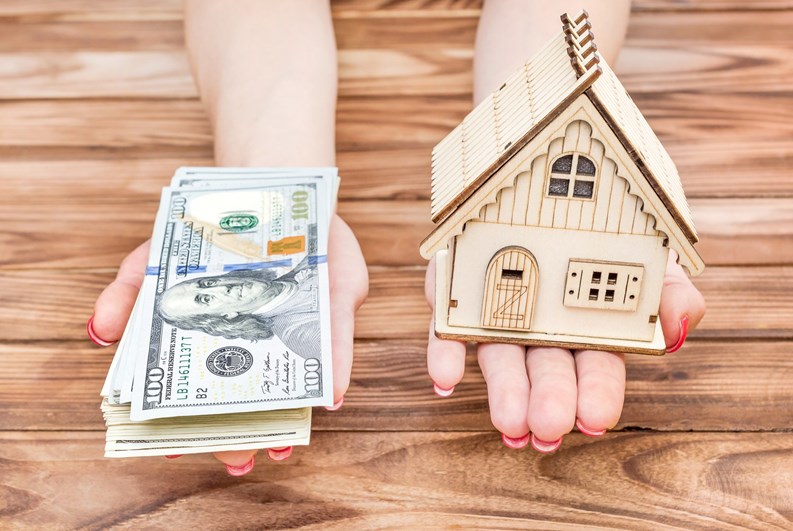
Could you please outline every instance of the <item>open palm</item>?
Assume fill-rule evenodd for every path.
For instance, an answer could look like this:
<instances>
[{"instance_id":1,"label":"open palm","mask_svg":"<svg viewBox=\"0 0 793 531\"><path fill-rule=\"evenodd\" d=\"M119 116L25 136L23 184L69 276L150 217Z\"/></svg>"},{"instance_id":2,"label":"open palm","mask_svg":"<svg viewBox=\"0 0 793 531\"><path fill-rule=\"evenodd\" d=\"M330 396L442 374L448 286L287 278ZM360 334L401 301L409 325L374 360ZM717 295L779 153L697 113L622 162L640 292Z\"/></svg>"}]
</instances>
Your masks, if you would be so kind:
<instances>
[{"instance_id":1,"label":"open palm","mask_svg":"<svg viewBox=\"0 0 793 531\"><path fill-rule=\"evenodd\" d=\"M478 361L488 388L488 397L492 424L501 432L504 444L513 449L523 448L530 442L535 450L545 453L555 452L562 443L562 438L576 426L584 434L597 437L617 424L622 411L625 389L625 367L623 355L609 352L586 350L571 351L552 347L526 347L512 344L480 343L477 349ZM689 330L698 324L705 312L705 301L676 260L673 250L667 265L660 305L660 320L668 351L673 352L681 347ZM435 392L442 397L449 396L463 377L466 351L465 342L437 339L431 322L428 346L428 371L435 384ZM434 306L435 264L433 259L428 268L425 283L425 294L430 305Z\"/></svg>"}]
</instances>

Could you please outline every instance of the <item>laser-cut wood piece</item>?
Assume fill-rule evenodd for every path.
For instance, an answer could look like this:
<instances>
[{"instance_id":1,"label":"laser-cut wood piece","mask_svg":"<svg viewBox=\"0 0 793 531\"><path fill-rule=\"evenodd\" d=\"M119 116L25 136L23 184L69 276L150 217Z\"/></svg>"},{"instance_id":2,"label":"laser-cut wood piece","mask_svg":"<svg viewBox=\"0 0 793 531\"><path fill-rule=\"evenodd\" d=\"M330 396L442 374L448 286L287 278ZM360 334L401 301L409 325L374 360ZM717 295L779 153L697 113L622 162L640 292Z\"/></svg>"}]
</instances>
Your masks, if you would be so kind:
<instances>
[{"instance_id":1,"label":"laser-cut wood piece","mask_svg":"<svg viewBox=\"0 0 793 531\"><path fill-rule=\"evenodd\" d=\"M675 165L611 69L599 55L586 11L574 16L562 15L562 31L479 105L433 149L431 217L436 226L421 245L421 256L437 259L435 326L438 337L476 341L493 341L663 355L666 346L657 316L669 248L677 251L679 261L693 276L703 272L704 264L694 247L697 235Z\"/></svg>"}]
</instances>

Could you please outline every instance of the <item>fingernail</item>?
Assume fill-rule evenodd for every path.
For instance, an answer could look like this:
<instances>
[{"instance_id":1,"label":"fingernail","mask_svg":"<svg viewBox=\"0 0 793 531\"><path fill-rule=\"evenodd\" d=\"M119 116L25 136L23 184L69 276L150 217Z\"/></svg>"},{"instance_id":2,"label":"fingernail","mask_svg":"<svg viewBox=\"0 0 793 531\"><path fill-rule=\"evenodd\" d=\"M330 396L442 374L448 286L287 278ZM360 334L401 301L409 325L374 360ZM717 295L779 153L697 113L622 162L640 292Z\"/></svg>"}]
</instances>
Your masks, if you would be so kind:
<instances>
[{"instance_id":1,"label":"fingernail","mask_svg":"<svg viewBox=\"0 0 793 531\"><path fill-rule=\"evenodd\" d=\"M328 411L336 411L341 408L344 402L344 398L343 395L340 399L331 406L324 408Z\"/></svg>"},{"instance_id":2,"label":"fingernail","mask_svg":"<svg viewBox=\"0 0 793 531\"><path fill-rule=\"evenodd\" d=\"M689 320L687 315L680 320L679 327L679 338L676 344L671 347L667 348L667 353L671 353L675 352L680 349L683 345L687 337Z\"/></svg>"},{"instance_id":3,"label":"fingernail","mask_svg":"<svg viewBox=\"0 0 793 531\"><path fill-rule=\"evenodd\" d=\"M583 425L578 418L576 421L576 426L581 433L588 436L592 437L596 437L601 436L605 434L607 430L603 429L604 430L594 430L590 429Z\"/></svg>"},{"instance_id":4,"label":"fingernail","mask_svg":"<svg viewBox=\"0 0 793 531\"><path fill-rule=\"evenodd\" d=\"M182 457L182 454L177 454L179 455L166 455L165 458L168 459L176 459Z\"/></svg>"},{"instance_id":5,"label":"fingernail","mask_svg":"<svg viewBox=\"0 0 793 531\"><path fill-rule=\"evenodd\" d=\"M115 342L109 342L102 339L97 335L93 329L93 323L94 317L93 314L88 321L86 327L87 333L91 341L100 346L105 347L112 345Z\"/></svg>"},{"instance_id":6,"label":"fingernail","mask_svg":"<svg viewBox=\"0 0 793 531\"><path fill-rule=\"evenodd\" d=\"M272 448L267 449L268 456L271 460L276 461L282 461L286 459L291 456L293 449L292 445L287 447L278 449Z\"/></svg>"},{"instance_id":7,"label":"fingernail","mask_svg":"<svg viewBox=\"0 0 793 531\"><path fill-rule=\"evenodd\" d=\"M540 440L532 432L531 437L531 443L533 448L537 451L543 453L549 454L554 452L560 447L562 442L562 438L557 439L559 440L549 442Z\"/></svg>"},{"instance_id":8,"label":"fingernail","mask_svg":"<svg viewBox=\"0 0 793 531\"><path fill-rule=\"evenodd\" d=\"M228 474L235 477L239 477L244 475L250 472L254 468L255 460L255 456L252 456L250 460L246 464L239 466L226 465L226 467Z\"/></svg>"},{"instance_id":9,"label":"fingernail","mask_svg":"<svg viewBox=\"0 0 793 531\"><path fill-rule=\"evenodd\" d=\"M455 387L456 386L452 386L452 387L448 389L444 389L440 387L436 384L434 384L434 391L438 396L443 397L448 397L452 395L454 391Z\"/></svg>"},{"instance_id":10,"label":"fingernail","mask_svg":"<svg viewBox=\"0 0 793 531\"><path fill-rule=\"evenodd\" d=\"M528 432L526 435L519 438L512 438L502 433L502 440L503 444L509 448L514 449L521 449L525 447L529 441L530 435Z\"/></svg>"}]
</instances>

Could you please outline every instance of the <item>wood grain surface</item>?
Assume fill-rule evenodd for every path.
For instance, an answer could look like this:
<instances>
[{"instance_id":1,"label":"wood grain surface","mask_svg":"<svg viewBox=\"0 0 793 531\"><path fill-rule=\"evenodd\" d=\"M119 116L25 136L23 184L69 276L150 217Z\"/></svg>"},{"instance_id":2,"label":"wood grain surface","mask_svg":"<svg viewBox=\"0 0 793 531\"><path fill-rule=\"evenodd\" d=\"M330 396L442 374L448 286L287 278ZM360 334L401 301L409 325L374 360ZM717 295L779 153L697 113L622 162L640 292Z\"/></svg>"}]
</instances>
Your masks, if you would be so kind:
<instances>
[{"instance_id":1,"label":"wood grain surface","mask_svg":"<svg viewBox=\"0 0 793 531\"><path fill-rule=\"evenodd\" d=\"M72 340L84 339L84 325L91 313L94 301L101 291L115 276L114 269L48 269L0 270L0 337L7 341ZM690 334L695 338L746 338L793 339L793 266L709 267L695 282L708 302L708 311L699 327ZM356 321L356 336L360 339L426 339L430 313L424 297L424 267L370 267L370 296L359 311Z\"/></svg>"},{"instance_id":2,"label":"wood grain surface","mask_svg":"<svg viewBox=\"0 0 793 531\"><path fill-rule=\"evenodd\" d=\"M507 450L493 432L316 432L310 447L297 449L289 462L277 464L262 463L244 479L229 478L208 456L184 457L177 463L163 459L107 460L101 457L102 434L97 432L0 432L4 512L20 528L36 529L49 522L58 522L62 528L183 528L192 521L207 529L256 529L298 527L311 529L452 528L467 527L497 529L568 529L580 526L604 526L603 514L609 514L609 527L628 529L785 529L790 523L793 494L780 476L793 450L793 435L786 433L614 433L594 442L579 434L571 435L555 457ZM86 475L102 474L102 489L86 486Z\"/></svg>"},{"instance_id":3,"label":"wood grain surface","mask_svg":"<svg viewBox=\"0 0 793 531\"><path fill-rule=\"evenodd\" d=\"M0 257L0 269L35 268L115 267L130 250L149 238L157 204L154 190L146 200L137 201L116 190L100 200L85 195L66 202L55 197L48 200L33 196L14 197L13 192L0 201L0 220L5 230L0 236L0 245L13 246L14 252ZM690 201L701 241L697 249L709 265L746 265L783 264L793 262L793 201L787 198L715 199L705 198ZM342 202L337 209L355 231L369 265L410 266L425 263L418 253L418 245L431 229L425 200L362 200ZM32 209L45 214L32 217L28 214ZM40 246L42 239L49 239L48 246Z\"/></svg>"},{"instance_id":4,"label":"wood grain surface","mask_svg":"<svg viewBox=\"0 0 793 531\"><path fill-rule=\"evenodd\" d=\"M205 529L315 528L328 529L432 528L547 529L793 529L793 91L793 0L636 0L626 44L615 70L677 163L689 197L708 269L695 282L707 299L708 313L682 350L662 358L628 356L626 405L617 428L599 440L570 434L555 456L506 449L489 421L486 388L477 364L475 347L469 345L465 377L449 399L436 397L426 370L425 351L429 313L423 294L424 269L416 245L429 232L429 151L471 108L471 62L481 0L333 0L340 63L337 145L342 184L339 210L359 237L370 269L370 297L358 313L352 383L341 411L316 411L312 444L278 465L261 457L253 474L231 479L212 458L108 460L102 457L104 434L97 396L113 350L92 346L83 330L96 297L114 276L121 258L149 235L160 189L178 165L213 165L211 128L196 95L183 46L180 0L6 0L0 3L0 360L0 529L200 528Z\"/></svg>"},{"instance_id":5,"label":"wood grain surface","mask_svg":"<svg viewBox=\"0 0 793 531\"><path fill-rule=\"evenodd\" d=\"M729 339L692 340L678 353L661 358L628 356L628 385L625 408L618 429L668 431L741 431L775 430L793 423L793 388L790 384L790 375L793 370L793 340L767 341L760 346L756 340ZM352 375L353 383L341 410L331 413L318 409L313 417L316 430L390 431L487 430L492 428L488 414L486 388L476 362L474 346L470 347L465 377L452 396L444 400L434 394L425 363L425 339L358 339L355 345L355 364ZM0 375L0 425L7 430L102 430L104 425L96 403L113 349L102 349L79 339L59 342L48 340L0 343L0 352L8 372ZM736 382L736 370L743 376L743 382ZM53 357L55 350L64 354Z\"/></svg>"}]
</instances>

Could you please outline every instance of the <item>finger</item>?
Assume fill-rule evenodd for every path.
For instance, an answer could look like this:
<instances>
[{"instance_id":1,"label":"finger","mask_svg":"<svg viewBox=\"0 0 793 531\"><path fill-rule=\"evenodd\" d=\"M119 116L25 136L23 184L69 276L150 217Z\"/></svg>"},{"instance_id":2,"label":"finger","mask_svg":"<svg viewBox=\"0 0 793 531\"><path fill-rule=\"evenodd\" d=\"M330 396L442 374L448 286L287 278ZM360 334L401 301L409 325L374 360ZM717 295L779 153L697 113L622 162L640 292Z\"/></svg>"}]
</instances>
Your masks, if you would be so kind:
<instances>
[{"instance_id":1,"label":"finger","mask_svg":"<svg viewBox=\"0 0 793 531\"><path fill-rule=\"evenodd\" d=\"M681 266L676 262L677 258L675 251L670 250L660 303L660 321L668 351L673 352L681 347L689 330L695 328L704 315L706 308L704 298L691 281Z\"/></svg>"},{"instance_id":2,"label":"finger","mask_svg":"<svg viewBox=\"0 0 793 531\"><path fill-rule=\"evenodd\" d=\"M492 424L507 438L503 441L510 447L523 447L528 441L529 428L527 423L530 385L525 366L525 347L517 345L495 344L479 344L478 349L478 361L487 384L489 404Z\"/></svg>"},{"instance_id":3,"label":"finger","mask_svg":"<svg viewBox=\"0 0 793 531\"><path fill-rule=\"evenodd\" d=\"M341 218L335 215L331 221L328 257L330 289L330 306L334 396L334 406L328 409L334 410L339 408L343 402L343 398L349 386L353 359L355 313L368 295L368 271L357 240L351 230Z\"/></svg>"},{"instance_id":4,"label":"finger","mask_svg":"<svg viewBox=\"0 0 793 531\"><path fill-rule=\"evenodd\" d=\"M614 427L619 420L624 402L626 374L623 354L589 350L582 350L575 353L575 360L578 383L577 419L577 426L582 433L593 436L602 435L605 431Z\"/></svg>"},{"instance_id":5,"label":"finger","mask_svg":"<svg viewBox=\"0 0 793 531\"><path fill-rule=\"evenodd\" d=\"M451 395L455 387L463 378L465 367L466 348L463 342L442 339L435 336L434 319L430 322L427 352L427 361L428 373L433 381L436 394L443 397ZM430 308L434 310L435 266L435 259L429 262L425 278L425 295Z\"/></svg>"},{"instance_id":6,"label":"finger","mask_svg":"<svg viewBox=\"0 0 793 531\"><path fill-rule=\"evenodd\" d=\"M92 326L93 331L98 337L107 342L115 342L122 336L145 275L145 269L148 258L150 242L146 241L139 246L122 261L115 280L105 288L98 298L95 304Z\"/></svg>"},{"instance_id":7,"label":"finger","mask_svg":"<svg viewBox=\"0 0 793 531\"><path fill-rule=\"evenodd\" d=\"M452 394L456 385L462 380L465 368L466 347L463 342L440 339L435 335L434 320L431 320L427 350L427 362L428 372L434 384L434 392L443 398Z\"/></svg>"},{"instance_id":8,"label":"finger","mask_svg":"<svg viewBox=\"0 0 793 531\"><path fill-rule=\"evenodd\" d=\"M568 350L549 347L529 348L526 355L526 365L531 386L528 413L528 424L532 434L532 445L540 451L554 451L561 443L562 437L571 431L575 423L577 388L575 365L572 354Z\"/></svg>"},{"instance_id":9,"label":"finger","mask_svg":"<svg viewBox=\"0 0 793 531\"><path fill-rule=\"evenodd\" d=\"M436 268L436 261L433 257L428 263L425 276L425 281L424 285L425 297L430 308L434 311L435 305L435 290Z\"/></svg>"},{"instance_id":10,"label":"finger","mask_svg":"<svg viewBox=\"0 0 793 531\"><path fill-rule=\"evenodd\" d=\"M354 323L356 306L348 296L331 296L330 306L333 383L334 405L328 409L335 410L341 407L344 395L349 387L353 360L354 344Z\"/></svg>"},{"instance_id":11,"label":"finger","mask_svg":"<svg viewBox=\"0 0 793 531\"><path fill-rule=\"evenodd\" d=\"M228 474L234 476L241 476L250 472L253 468L255 464L255 457L258 450L242 450L238 451L232 451L218 452L214 453L215 458L225 464Z\"/></svg>"}]
</instances>

